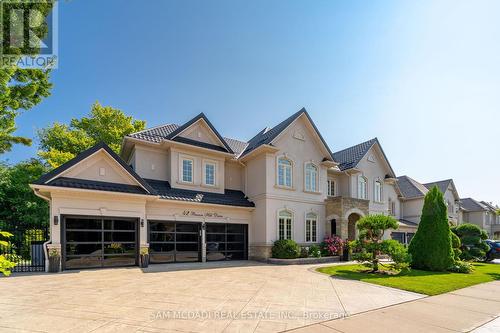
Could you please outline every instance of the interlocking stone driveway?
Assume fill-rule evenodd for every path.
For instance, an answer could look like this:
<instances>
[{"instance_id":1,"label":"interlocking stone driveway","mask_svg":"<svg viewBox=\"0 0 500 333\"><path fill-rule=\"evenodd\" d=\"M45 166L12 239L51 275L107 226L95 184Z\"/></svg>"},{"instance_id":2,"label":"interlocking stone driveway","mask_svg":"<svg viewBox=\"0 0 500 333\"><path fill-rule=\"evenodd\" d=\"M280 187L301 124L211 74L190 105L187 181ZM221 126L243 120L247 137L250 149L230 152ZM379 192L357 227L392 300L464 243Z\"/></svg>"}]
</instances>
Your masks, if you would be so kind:
<instances>
[{"instance_id":1,"label":"interlocking stone driveway","mask_svg":"<svg viewBox=\"0 0 500 333\"><path fill-rule=\"evenodd\" d=\"M0 331L75 332L245 332L275 332L294 328L344 315L357 313L419 298L421 295L355 281L332 279L325 275L312 271L313 266L276 266L249 261L245 262L155 265L145 270L136 267L66 272L58 274L14 275L9 278L0 278Z\"/></svg>"}]
</instances>

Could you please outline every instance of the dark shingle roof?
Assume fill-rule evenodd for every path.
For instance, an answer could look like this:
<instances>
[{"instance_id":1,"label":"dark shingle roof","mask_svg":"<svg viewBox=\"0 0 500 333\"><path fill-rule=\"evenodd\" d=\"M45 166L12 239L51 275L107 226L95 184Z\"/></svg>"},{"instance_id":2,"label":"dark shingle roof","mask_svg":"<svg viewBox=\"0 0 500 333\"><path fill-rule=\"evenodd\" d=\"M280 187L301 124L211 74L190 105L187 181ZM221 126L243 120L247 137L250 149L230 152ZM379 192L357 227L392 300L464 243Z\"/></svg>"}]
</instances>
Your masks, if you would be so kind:
<instances>
[{"instance_id":1,"label":"dark shingle roof","mask_svg":"<svg viewBox=\"0 0 500 333\"><path fill-rule=\"evenodd\" d=\"M224 205L248 207L255 207L254 203L247 199L242 191L225 189L224 194L198 191L181 189L171 187L168 181L164 181L145 179L155 190L160 197L164 199L184 201L193 202Z\"/></svg>"},{"instance_id":2,"label":"dark shingle roof","mask_svg":"<svg viewBox=\"0 0 500 333\"><path fill-rule=\"evenodd\" d=\"M244 151L248 144L249 143L245 142L235 139L224 137L224 139L235 153L237 155L241 154Z\"/></svg>"},{"instance_id":3,"label":"dark shingle roof","mask_svg":"<svg viewBox=\"0 0 500 333\"><path fill-rule=\"evenodd\" d=\"M148 141L158 143L160 142L179 127L179 125L173 124L165 124L148 129L128 135L130 137Z\"/></svg>"},{"instance_id":4,"label":"dark shingle roof","mask_svg":"<svg viewBox=\"0 0 500 333\"><path fill-rule=\"evenodd\" d=\"M307 112L305 108L303 108L292 115L277 125L272 128L266 128L259 132L258 134L248 141L248 145L241 155L242 156L246 155L262 145L268 145L281 133L300 116L303 114L307 117L323 144L326 148L330 156L328 157L333 159L333 155L329 147L321 135L319 131Z\"/></svg>"},{"instance_id":5,"label":"dark shingle roof","mask_svg":"<svg viewBox=\"0 0 500 333\"><path fill-rule=\"evenodd\" d=\"M46 184L47 185L52 186L72 188L115 192L129 193L136 194L148 194L142 187L133 185L114 183L81 179L70 178L64 177L60 177L53 180Z\"/></svg>"},{"instance_id":6,"label":"dark shingle roof","mask_svg":"<svg viewBox=\"0 0 500 333\"><path fill-rule=\"evenodd\" d=\"M56 178L60 174L65 171L102 149L106 151L113 159L125 169L127 173L131 176L142 186L150 193L154 191L130 166L125 163L122 158L115 153L109 146L102 142L101 142L86 150L79 154L74 158L49 172L41 176L34 184L44 185L45 184L52 179Z\"/></svg>"},{"instance_id":7,"label":"dark shingle roof","mask_svg":"<svg viewBox=\"0 0 500 333\"><path fill-rule=\"evenodd\" d=\"M495 212L497 211L497 208L491 203L489 203L485 201L481 201L480 203L488 208L490 211Z\"/></svg>"},{"instance_id":8,"label":"dark shingle roof","mask_svg":"<svg viewBox=\"0 0 500 333\"><path fill-rule=\"evenodd\" d=\"M375 138L370 140L351 147L345 149L334 153L333 156L334 160L339 163L339 167L341 171L342 171L356 167L357 165L366 154L373 145L379 141Z\"/></svg>"},{"instance_id":9,"label":"dark shingle roof","mask_svg":"<svg viewBox=\"0 0 500 333\"><path fill-rule=\"evenodd\" d=\"M404 226L413 227L418 227L418 223L413 222L405 219L399 219L398 221L400 225Z\"/></svg>"},{"instance_id":10,"label":"dark shingle roof","mask_svg":"<svg viewBox=\"0 0 500 333\"><path fill-rule=\"evenodd\" d=\"M468 211L484 211L488 208L479 202L471 198L463 198L461 199L460 200L460 207L465 210Z\"/></svg>"},{"instance_id":11,"label":"dark shingle roof","mask_svg":"<svg viewBox=\"0 0 500 333\"><path fill-rule=\"evenodd\" d=\"M397 178L398 182L398 186L403 197L406 198L416 198L424 196L429 191L426 187L413 179L407 176L401 176Z\"/></svg>"},{"instance_id":12,"label":"dark shingle roof","mask_svg":"<svg viewBox=\"0 0 500 333\"><path fill-rule=\"evenodd\" d=\"M444 194L447 190L449 186L449 185L452 181L452 179L446 179L448 180L439 181L423 184L426 188L430 190L432 187L437 186L442 193Z\"/></svg>"},{"instance_id":13,"label":"dark shingle roof","mask_svg":"<svg viewBox=\"0 0 500 333\"><path fill-rule=\"evenodd\" d=\"M201 113L181 126L174 124L169 124L158 126L153 128L130 134L128 137L135 138L152 142L159 143L163 140L171 140L213 150L224 152L235 153L230 145L226 141L226 139L222 137L204 114ZM177 135L200 119L203 119L217 137L222 143L224 147L218 146L178 136Z\"/></svg>"}]
</instances>

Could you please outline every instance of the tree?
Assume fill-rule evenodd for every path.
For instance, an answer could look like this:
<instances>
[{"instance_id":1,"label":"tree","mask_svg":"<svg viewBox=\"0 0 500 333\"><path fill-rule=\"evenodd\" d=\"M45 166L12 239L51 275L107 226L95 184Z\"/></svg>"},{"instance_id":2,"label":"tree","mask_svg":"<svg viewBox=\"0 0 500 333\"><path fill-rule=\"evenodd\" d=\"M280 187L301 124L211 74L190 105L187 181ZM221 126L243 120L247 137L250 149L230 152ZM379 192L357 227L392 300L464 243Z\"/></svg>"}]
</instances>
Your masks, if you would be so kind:
<instances>
[{"instance_id":1,"label":"tree","mask_svg":"<svg viewBox=\"0 0 500 333\"><path fill-rule=\"evenodd\" d=\"M487 234L476 225L468 223L465 223L453 228L452 229L453 233L457 235L461 242L461 251L460 258L464 260L482 260L486 257L486 253L489 251L489 247L484 240L488 239L487 238Z\"/></svg>"},{"instance_id":2,"label":"tree","mask_svg":"<svg viewBox=\"0 0 500 333\"><path fill-rule=\"evenodd\" d=\"M47 171L46 166L36 159L32 159L13 166L4 164L0 164L0 228L8 231L12 231L19 227L24 228L37 228L48 225L49 213L48 203L44 200L36 196L28 185L36 180Z\"/></svg>"},{"instance_id":3,"label":"tree","mask_svg":"<svg viewBox=\"0 0 500 333\"><path fill-rule=\"evenodd\" d=\"M448 220L447 208L441 192L435 185L425 196L421 219L416 233L412 239L409 246L409 252L412 257L412 267L419 269L435 271L445 271L454 264L454 253L452 245L451 233Z\"/></svg>"},{"instance_id":4,"label":"tree","mask_svg":"<svg viewBox=\"0 0 500 333\"><path fill-rule=\"evenodd\" d=\"M12 237L12 234L4 231L0 230L0 273L8 277L11 273L11 269L17 265L14 262L10 261L8 257L3 254L3 249L9 247L9 242L6 240L11 237Z\"/></svg>"},{"instance_id":5,"label":"tree","mask_svg":"<svg viewBox=\"0 0 500 333\"><path fill-rule=\"evenodd\" d=\"M357 223L357 227L360 232L359 239L352 244L358 251L352 256L357 260L363 263L367 266L371 268L371 272L378 272L380 263L378 256L384 254L391 256L394 263L393 268L399 269L403 268L409 264L410 259L403 245L394 240L382 240L386 230L391 229L396 230L398 227L398 222L392 216L380 215L369 215L360 219Z\"/></svg>"},{"instance_id":6,"label":"tree","mask_svg":"<svg viewBox=\"0 0 500 333\"><path fill-rule=\"evenodd\" d=\"M28 110L40 103L42 99L49 96L52 85L49 81L50 75L50 69L39 69L21 68L14 62L10 65L4 65L0 71L0 154L10 150L14 144L18 144L31 145L31 139L14 135L16 128L15 120L22 110ZM22 55L35 55L39 53L39 46L35 47L29 43L23 44L23 47L12 47L7 39L2 40L2 50L6 53L13 55L14 59L19 60ZM23 7L39 13L45 18L51 11L53 6L53 0L45 1L23 2ZM14 25L18 25L25 24L21 17L16 17L16 10L8 15L3 15L3 20L2 24L5 29L9 26L9 31L23 31L23 29L10 29ZM33 31L36 30L37 36L46 36L48 29L46 23L44 23L35 28L29 28ZM3 55L2 60L6 57Z\"/></svg>"},{"instance_id":7,"label":"tree","mask_svg":"<svg viewBox=\"0 0 500 333\"><path fill-rule=\"evenodd\" d=\"M113 108L109 106L102 106L97 102L92 105L90 114L86 117L79 119L73 118L69 125L57 123L38 132L40 143L40 150L38 154L52 167L56 167L71 159L81 152L102 141L109 145L115 152L119 153L123 137L130 134L145 129L145 121L133 119L133 117L125 115L121 110Z\"/></svg>"}]
</instances>

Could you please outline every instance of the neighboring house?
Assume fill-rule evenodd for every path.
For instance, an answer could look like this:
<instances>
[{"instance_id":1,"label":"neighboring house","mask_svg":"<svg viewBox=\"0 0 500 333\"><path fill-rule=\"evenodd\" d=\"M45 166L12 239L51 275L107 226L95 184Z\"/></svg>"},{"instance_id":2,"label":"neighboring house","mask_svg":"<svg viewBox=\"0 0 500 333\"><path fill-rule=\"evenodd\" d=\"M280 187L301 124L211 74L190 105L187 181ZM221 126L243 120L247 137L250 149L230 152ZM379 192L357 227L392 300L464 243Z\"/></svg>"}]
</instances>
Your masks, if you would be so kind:
<instances>
[{"instance_id":1,"label":"neighboring house","mask_svg":"<svg viewBox=\"0 0 500 333\"><path fill-rule=\"evenodd\" d=\"M432 187L437 186L442 193L443 193L448 212L448 217L450 224L455 225L460 224L459 203L459 196L452 179L422 184L408 176L400 176L398 179L398 187L401 194L400 200L401 204L400 223L403 224L398 231L406 235L396 233L397 237L392 237L399 240L404 239L404 243L409 243L417 229L421 218L422 209L424 204L424 198L427 193Z\"/></svg>"},{"instance_id":2,"label":"neighboring house","mask_svg":"<svg viewBox=\"0 0 500 333\"><path fill-rule=\"evenodd\" d=\"M496 208L491 204L484 201L478 201L472 198L461 198L460 201L460 206L462 213L463 223L471 223L476 225L487 232L489 237L497 239L500 238L500 217L496 213Z\"/></svg>"}]
</instances>

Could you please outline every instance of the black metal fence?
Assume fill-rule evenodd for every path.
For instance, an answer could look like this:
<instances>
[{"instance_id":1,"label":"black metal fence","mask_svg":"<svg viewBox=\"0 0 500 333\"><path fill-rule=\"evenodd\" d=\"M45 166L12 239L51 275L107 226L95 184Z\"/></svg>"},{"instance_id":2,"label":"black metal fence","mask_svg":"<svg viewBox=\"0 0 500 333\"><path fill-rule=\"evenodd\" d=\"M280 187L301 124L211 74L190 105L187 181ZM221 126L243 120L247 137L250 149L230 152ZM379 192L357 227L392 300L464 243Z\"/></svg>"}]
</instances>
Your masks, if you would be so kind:
<instances>
[{"instance_id":1,"label":"black metal fence","mask_svg":"<svg viewBox=\"0 0 500 333\"><path fill-rule=\"evenodd\" d=\"M0 230L9 232L14 235L6 240L10 243L8 247L0 247L0 253L6 257L9 260L16 263L16 265L12 271L15 272L41 272L45 271L45 255L43 247L43 243L48 240L48 226L36 227L10 227L0 224Z\"/></svg>"}]
</instances>

